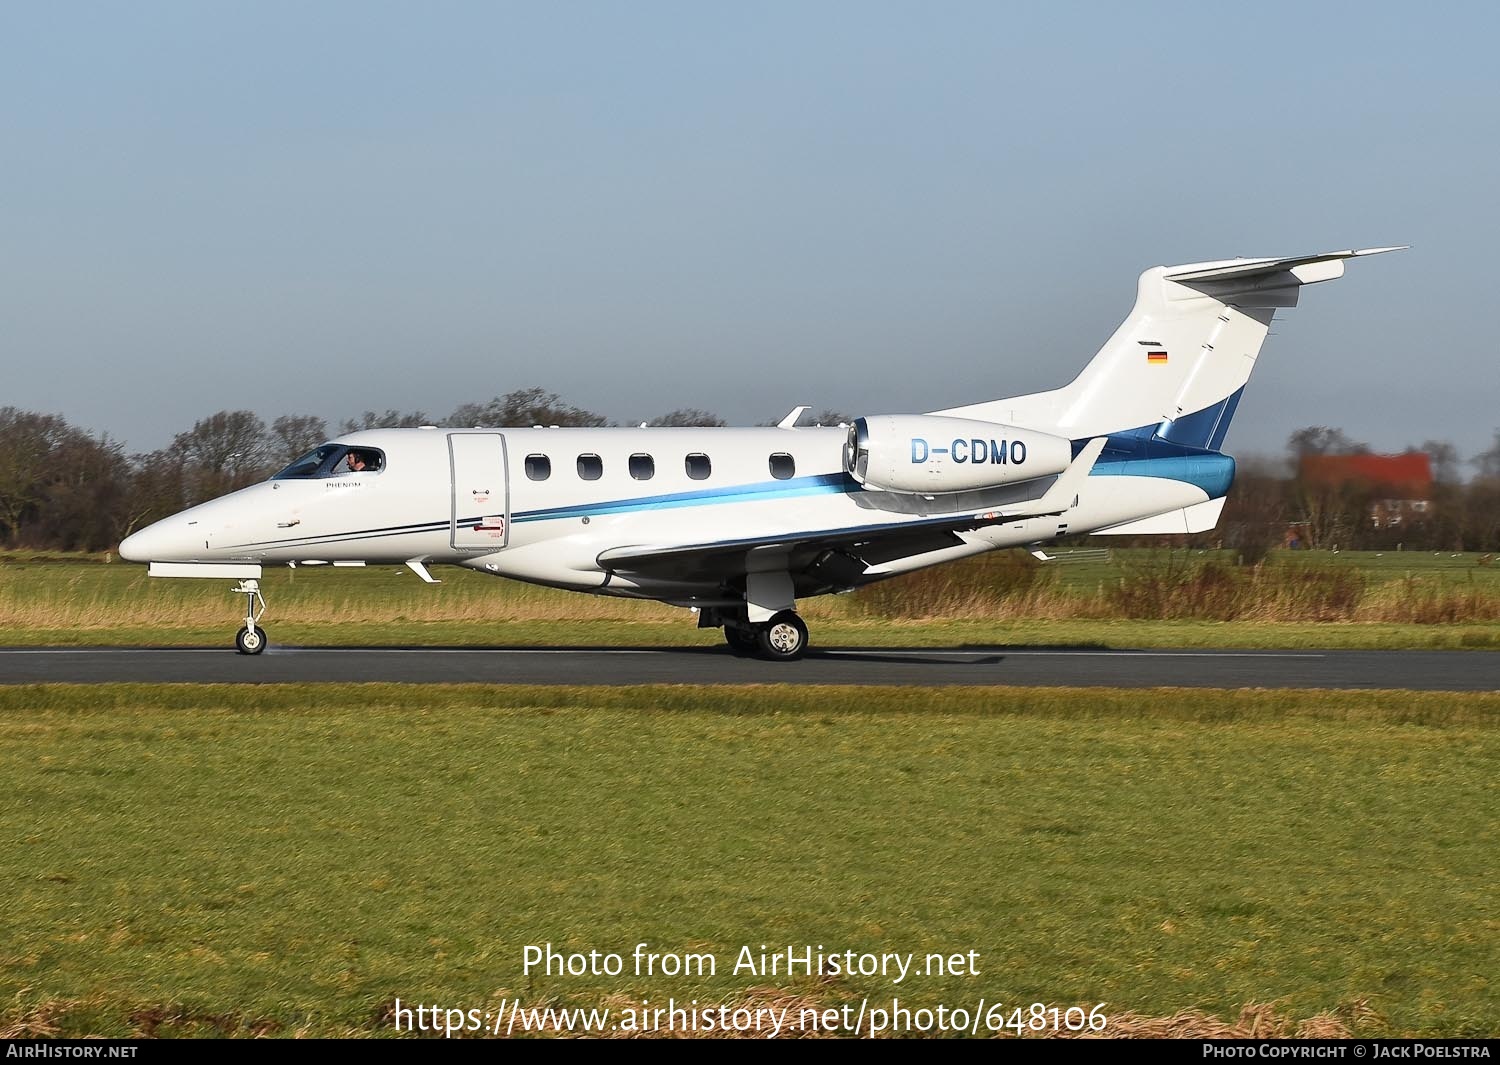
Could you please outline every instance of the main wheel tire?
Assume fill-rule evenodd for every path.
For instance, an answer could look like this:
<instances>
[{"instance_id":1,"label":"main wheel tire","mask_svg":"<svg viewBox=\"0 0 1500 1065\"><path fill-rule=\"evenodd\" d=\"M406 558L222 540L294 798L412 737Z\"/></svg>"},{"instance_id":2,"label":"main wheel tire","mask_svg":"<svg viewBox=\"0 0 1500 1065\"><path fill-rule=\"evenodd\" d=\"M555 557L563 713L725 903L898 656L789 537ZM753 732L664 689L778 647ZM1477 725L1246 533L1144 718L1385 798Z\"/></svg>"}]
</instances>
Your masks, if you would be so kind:
<instances>
[{"instance_id":1,"label":"main wheel tire","mask_svg":"<svg viewBox=\"0 0 1500 1065\"><path fill-rule=\"evenodd\" d=\"M236 646L239 653L247 655L257 655L264 651L267 641L267 635L263 628L256 626L253 630L247 627L238 631L236 635Z\"/></svg>"},{"instance_id":2,"label":"main wheel tire","mask_svg":"<svg viewBox=\"0 0 1500 1065\"><path fill-rule=\"evenodd\" d=\"M770 621L759 627L757 642L762 655L768 659L781 661L794 660L802 657L806 650L808 641L808 630L801 618L792 611L782 611L772 617Z\"/></svg>"},{"instance_id":3,"label":"main wheel tire","mask_svg":"<svg viewBox=\"0 0 1500 1065\"><path fill-rule=\"evenodd\" d=\"M724 628L724 634L726 642L732 651L738 655L751 655L757 653L759 649L758 637L755 632L743 629L727 624Z\"/></svg>"}]
</instances>

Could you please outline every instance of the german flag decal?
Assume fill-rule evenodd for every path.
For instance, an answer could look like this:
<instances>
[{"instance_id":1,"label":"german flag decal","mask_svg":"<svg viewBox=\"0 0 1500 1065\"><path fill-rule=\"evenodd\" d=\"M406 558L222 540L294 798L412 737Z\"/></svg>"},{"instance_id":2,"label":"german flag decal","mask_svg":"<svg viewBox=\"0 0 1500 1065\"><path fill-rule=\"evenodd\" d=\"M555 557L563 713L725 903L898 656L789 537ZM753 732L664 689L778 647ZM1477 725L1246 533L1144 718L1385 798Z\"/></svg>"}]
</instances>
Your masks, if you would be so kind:
<instances>
[{"instance_id":1,"label":"german flag decal","mask_svg":"<svg viewBox=\"0 0 1500 1065\"><path fill-rule=\"evenodd\" d=\"M1164 351L1147 351L1146 356L1148 364L1168 364L1168 352Z\"/></svg>"}]
</instances>

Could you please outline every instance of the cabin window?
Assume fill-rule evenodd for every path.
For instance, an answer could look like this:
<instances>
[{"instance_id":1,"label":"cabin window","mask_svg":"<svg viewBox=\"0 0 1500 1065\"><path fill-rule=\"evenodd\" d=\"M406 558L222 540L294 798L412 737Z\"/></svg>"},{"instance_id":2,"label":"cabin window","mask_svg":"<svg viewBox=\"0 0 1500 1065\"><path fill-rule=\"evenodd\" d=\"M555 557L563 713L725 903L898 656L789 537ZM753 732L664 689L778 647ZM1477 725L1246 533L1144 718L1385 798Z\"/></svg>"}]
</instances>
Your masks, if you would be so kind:
<instances>
[{"instance_id":1,"label":"cabin window","mask_svg":"<svg viewBox=\"0 0 1500 1065\"><path fill-rule=\"evenodd\" d=\"M711 471L711 462L708 455L701 453L693 453L686 456L685 467L687 475L690 479L701 480L709 478Z\"/></svg>"},{"instance_id":2,"label":"cabin window","mask_svg":"<svg viewBox=\"0 0 1500 1065\"><path fill-rule=\"evenodd\" d=\"M546 481L550 476L551 470L550 459L547 455L539 454L529 454L525 460L525 471L528 478L534 481Z\"/></svg>"},{"instance_id":3,"label":"cabin window","mask_svg":"<svg viewBox=\"0 0 1500 1065\"><path fill-rule=\"evenodd\" d=\"M374 448L327 443L305 454L274 475L272 479L301 479L322 478L351 473L375 473L383 470L385 462L383 451Z\"/></svg>"},{"instance_id":4,"label":"cabin window","mask_svg":"<svg viewBox=\"0 0 1500 1065\"><path fill-rule=\"evenodd\" d=\"M602 460L597 454L583 454L578 456L577 463L577 471L580 479L588 481L599 480L604 470Z\"/></svg>"},{"instance_id":5,"label":"cabin window","mask_svg":"<svg viewBox=\"0 0 1500 1065\"><path fill-rule=\"evenodd\" d=\"M773 453L769 459L769 467L771 475L777 479L791 479L795 474L795 461L792 455L785 453Z\"/></svg>"},{"instance_id":6,"label":"cabin window","mask_svg":"<svg viewBox=\"0 0 1500 1065\"><path fill-rule=\"evenodd\" d=\"M654 475L654 459L650 454L636 453L629 457L629 472L633 479L640 480L650 480Z\"/></svg>"}]
</instances>

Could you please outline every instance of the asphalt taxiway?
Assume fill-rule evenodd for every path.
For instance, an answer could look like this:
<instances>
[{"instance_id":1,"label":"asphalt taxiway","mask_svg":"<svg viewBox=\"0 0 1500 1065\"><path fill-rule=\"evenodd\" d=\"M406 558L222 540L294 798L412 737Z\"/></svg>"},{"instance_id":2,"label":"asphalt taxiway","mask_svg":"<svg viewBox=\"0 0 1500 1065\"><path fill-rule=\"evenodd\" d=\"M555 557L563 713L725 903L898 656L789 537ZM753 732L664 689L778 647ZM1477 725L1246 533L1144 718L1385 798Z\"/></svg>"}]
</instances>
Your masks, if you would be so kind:
<instances>
[{"instance_id":1,"label":"asphalt taxiway","mask_svg":"<svg viewBox=\"0 0 1500 1065\"><path fill-rule=\"evenodd\" d=\"M815 648L801 661L777 663L738 657L719 647L626 648L536 647L449 648L387 647L342 648L271 645L261 656L242 656L227 648L0 648L0 684L69 682L290 683L384 681L410 683L491 683L623 685L653 683L710 684L772 683L941 686L962 685L1374 689L1473 691L1500 690L1500 651L1300 651L1132 650L1022 647L923 649L863 648Z\"/></svg>"}]
</instances>

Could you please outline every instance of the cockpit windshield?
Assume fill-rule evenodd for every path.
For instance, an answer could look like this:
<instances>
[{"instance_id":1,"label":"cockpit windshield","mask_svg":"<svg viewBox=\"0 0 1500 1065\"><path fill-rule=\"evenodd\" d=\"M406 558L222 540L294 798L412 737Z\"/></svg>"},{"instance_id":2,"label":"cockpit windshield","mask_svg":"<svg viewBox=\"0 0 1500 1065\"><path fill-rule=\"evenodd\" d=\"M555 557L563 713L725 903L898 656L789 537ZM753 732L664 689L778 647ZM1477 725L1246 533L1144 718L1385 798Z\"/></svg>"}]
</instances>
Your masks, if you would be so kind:
<instances>
[{"instance_id":1,"label":"cockpit windshield","mask_svg":"<svg viewBox=\"0 0 1500 1065\"><path fill-rule=\"evenodd\" d=\"M320 478L351 473L371 473L381 471L384 467L384 454L377 449L365 447L354 447L333 443L325 443L302 456L274 475L272 479L301 479Z\"/></svg>"}]
</instances>

